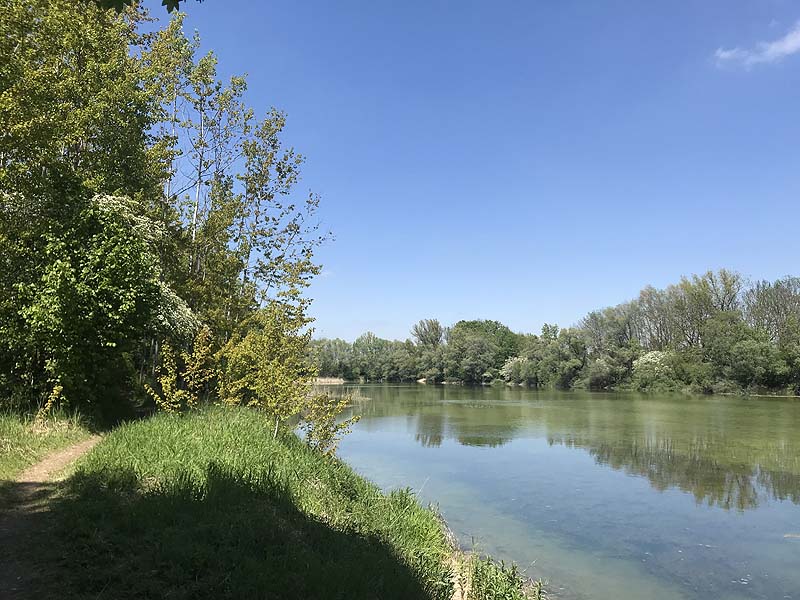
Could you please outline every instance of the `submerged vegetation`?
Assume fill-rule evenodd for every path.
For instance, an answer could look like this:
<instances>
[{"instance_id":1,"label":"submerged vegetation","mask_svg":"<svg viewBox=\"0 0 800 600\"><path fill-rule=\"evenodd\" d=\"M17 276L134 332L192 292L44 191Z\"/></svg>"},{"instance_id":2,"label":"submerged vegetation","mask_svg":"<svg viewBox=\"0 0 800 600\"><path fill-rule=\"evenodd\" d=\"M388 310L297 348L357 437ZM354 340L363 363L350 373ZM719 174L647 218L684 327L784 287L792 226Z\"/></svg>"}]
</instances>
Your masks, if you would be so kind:
<instances>
[{"instance_id":1,"label":"submerged vegetation","mask_svg":"<svg viewBox=\"0 0 800 600\"><path fill-rule=\"evenodd\" d=\"M546 324L539 335L515 333L497 321L460 321L448 329L434 319L421 321L412 328L412 338L402 342L383 340L368 332L351 344L339 339L314 340L313 349L321 376L370 381L410 381L480 383L497 382L544 387L604 389L634 389L642 391L687 391L703 393L800 393L800 278L788 277L772 282L760 281L748 286L737 273L724 270L684 279L662 290L646 287L634 301L589 313L577 326L564 329Z\"/></svg>"}]
</instances>

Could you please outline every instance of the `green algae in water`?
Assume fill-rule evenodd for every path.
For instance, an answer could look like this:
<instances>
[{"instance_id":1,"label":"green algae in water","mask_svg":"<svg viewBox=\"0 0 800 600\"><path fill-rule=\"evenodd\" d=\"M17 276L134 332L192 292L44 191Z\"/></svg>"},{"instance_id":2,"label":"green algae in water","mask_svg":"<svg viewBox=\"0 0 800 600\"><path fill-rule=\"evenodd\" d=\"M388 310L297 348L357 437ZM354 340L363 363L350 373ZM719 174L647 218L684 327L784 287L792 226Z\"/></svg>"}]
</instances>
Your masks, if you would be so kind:
<instances>
[{"instance_id":1,"label":"green algae in water","mask_svg":"<svg viewBox=\"0 0 800 600\"><path fill-rule=\"evenodd\" d=\"M551 594L561 598L674 599L800 599L800 547L795 536L800 524L800 402L795 399L640 395L415 385L360 387L363 399L354 409L362 414L362 420L342 445L339 454L359 471L385 488L413 486L423 500L436 503L463 544L517 563L527 576L549 579Z\"/></svg>"}]
</instances>

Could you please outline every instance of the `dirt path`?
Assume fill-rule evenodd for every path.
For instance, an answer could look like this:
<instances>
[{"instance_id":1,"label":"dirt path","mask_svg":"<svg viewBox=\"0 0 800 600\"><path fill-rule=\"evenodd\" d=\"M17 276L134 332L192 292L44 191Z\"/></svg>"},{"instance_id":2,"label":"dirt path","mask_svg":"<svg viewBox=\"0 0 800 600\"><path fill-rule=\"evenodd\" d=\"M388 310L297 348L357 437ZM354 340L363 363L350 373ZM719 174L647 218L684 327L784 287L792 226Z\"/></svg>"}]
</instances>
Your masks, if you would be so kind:
<instances>
[{"instance_id":1,"label":"dirt path","mask_svg":"<svg viewBox=\"0 0 800 600\"><path fill-rule=\"evenodd\" d=\"M70 447L54 452L38 463L33 465L21 473L15 480L19 483L40 483L47 482L51 477L64 469L75 460L87 452L100 441L100 436L93 436L88 439L78 443Z\"/></svg>"},{"instance_id":2,"label":"dirt path","mask_svg":"<svg viewBox=\"0 0 800 600\"><path fill-rule=\"evenodd\" d=\"M87 440L51 454L41 461L25 470L12 482L0 482L5 507L0 507L0 598L7 600L18 600L29 597L35 597L35 573L24 554L36 545L30 543L35 536L47 533L48 521L44 518L49 509L49 503L58 485L50 479L62 471L75 460L87 452L99 442L100 436L93 436Z\"/></svg>"}]
</instances>

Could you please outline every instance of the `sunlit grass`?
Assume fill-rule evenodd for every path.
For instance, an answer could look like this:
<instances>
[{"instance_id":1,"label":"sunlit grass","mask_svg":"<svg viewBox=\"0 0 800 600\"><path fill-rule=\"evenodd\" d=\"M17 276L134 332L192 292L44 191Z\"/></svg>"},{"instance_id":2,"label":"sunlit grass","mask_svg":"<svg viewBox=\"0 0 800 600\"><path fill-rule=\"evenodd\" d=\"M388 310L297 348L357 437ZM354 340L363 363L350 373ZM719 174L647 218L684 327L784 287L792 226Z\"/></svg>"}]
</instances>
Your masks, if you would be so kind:
<instances>
[{"instance_id":1,"label":"sunlit grass","mask_svg":"<svg viewBox=\"0 0 800 600\"><path fill-rule=\"evenodd\" d=\"M41 460L49 453L85 439L89 434L87 427L78 416L60 413L39 420L32 416L13 413L0 413L0 479L12 479L27 467Z\"/></svg>"},{"instance_id":2,"label":"sunlit grass","mask_svg":"<svg viewBox=\"0 0 800 600\"><path fill-rule=\"evenodd\" d=\"M529 582L523 581L516 566L496 562L489 558L472 555L465 559L462 568L465 572L466 586L468 590L467 597L471 599L477 599L490 598L494 600L540 600L544 598L543 585L541 581Z\"/></svg>"}]
</instances>

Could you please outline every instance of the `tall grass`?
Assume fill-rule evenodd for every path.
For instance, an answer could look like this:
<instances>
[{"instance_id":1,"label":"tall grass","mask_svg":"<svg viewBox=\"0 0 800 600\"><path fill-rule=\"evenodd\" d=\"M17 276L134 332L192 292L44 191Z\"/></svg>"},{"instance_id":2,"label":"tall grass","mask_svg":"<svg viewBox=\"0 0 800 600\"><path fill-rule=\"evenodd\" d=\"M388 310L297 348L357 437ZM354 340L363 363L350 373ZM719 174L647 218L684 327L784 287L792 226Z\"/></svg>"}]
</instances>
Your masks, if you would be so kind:
<instances>
[{"instance_id":1,"label":"tall grass","mask_svg":"<svg viewBox=\"0 0 800 600\"><path fill-rule=\"evenodd\" d=\"M23 415L11 412L0 412L0 480L12 479L27 467L39 461L49 453L85 439L89 434L87 426L77 414L57 413L44 418L37 419L30 415Z\"/></svg>"},{"instance_id":2,"label":"tall grass","mask_svg":"<svg viewBox=\"0 0 800 600\"><path fill-rule=\"evenodd\" d=\"M63 544L57 560L65 597L145 598L150 597L196 598L450 598L449 544L434 514L420 507L411 493L402 490L386 496L339 461L312 452L290 433L273 441L270 421L254 410L214 409L183 416L160 415L146 421L121 426L80 463L57 507Z\"/></svg>"},{"instance_id":3,"label":"tall grass","mask_svg":"<svg viewBox=\"0 0 800 600\"><path fill-rule=\"evenodd\" d=\"M492 598L494 600L542 600L544 596L543 585L541 581L535 581L527 582L522 579L516 566L512 565L508 566L502 562L498 564L490 558L471 555L465 558L461 572L465 572L464 579L466 580L467 598L472 599Z\"/></svg>"},{"instance_id":4,"label":"tall grass","mask_svg":"<svg viewBox=\"0 0 800 600\"><path fill-rule=\"evenodd\" d=\"M341 462L312 451L290 432L273 440L271 422L255 410L214 408L182 416L164 415L121 426L80 461L55 509L60 532L46 557L62 598L381 598L451 600L454 589L454 548L436 513L420 506L411 491L403 490L385 494ZM507 598L483 587L476 599Z\"/></svg>"}]
</instances>

